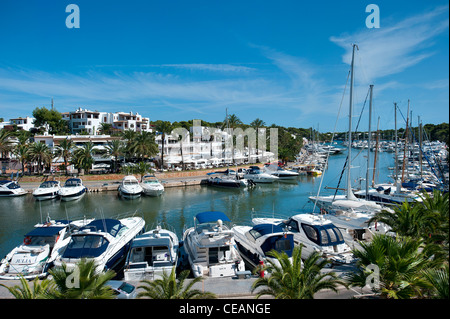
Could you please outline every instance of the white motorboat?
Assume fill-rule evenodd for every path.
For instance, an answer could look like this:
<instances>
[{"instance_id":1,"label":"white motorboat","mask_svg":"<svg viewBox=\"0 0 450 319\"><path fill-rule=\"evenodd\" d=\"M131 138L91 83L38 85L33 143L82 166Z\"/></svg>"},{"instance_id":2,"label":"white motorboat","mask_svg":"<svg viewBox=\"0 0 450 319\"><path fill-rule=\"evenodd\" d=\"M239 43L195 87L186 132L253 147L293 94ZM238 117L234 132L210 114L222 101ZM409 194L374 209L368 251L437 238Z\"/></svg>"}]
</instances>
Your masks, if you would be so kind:
<instances>
[{"instance_id":1,"label":"white motorboat","mask_svg":"<svg viewBox=\"0 0 450 319\"><path fill-rule=\"evenodd\" d=\"M214 177L210 176L210 177L207 181L208 185L210 186L226 188L244 188L250 185L254 184L252 181L244 179L239 179L235 176L231 175L224 175L220 176L216 176Z\"/></svg>"},{"instance_id":2,"label":"white motorboat","mask_svg":"<svg viewBox=\"0 0 450 319\"><path fill-rule=\"evenodd\" d=\"M130 249L125 262L124 273L124 279L127 281L136 281L161 279L164 272L170 274L173 267L177 267L178 258L179 240L174 230L169 230L166 225L163 229L159 224L156 228L134 238L131 244Z\"/></svg>"},{"instance_id":3,"label":"white motorboat","mask_svg":"<svg viewBox=\"0 0 450 319\"><path fill-rule=\"evenodd\" d=\"M128 175L123 178L120 185L119 184L118 191L120 196L126 199L134 199L140 197L143 191L143 189L134 175Z\"/></svg>"},{"instance_id":4,"label":"white motorboat","mask_svg":"<svg viewBox=\"0 0 450 319\"><path fill-rule=\"evenodd\" d=\"M410 203L419 202L423 201L422 197L418 194L401 187L391 184L378 184L371 188L370 187L366 195L366 190L361 190L354 193L357 198L366 199L382 204L384 203L393 204L401 204L406 201Z\"/></svg>"},{"instance_id":5,"label":"white motorboat","mask_svg":"<svg viewBox=\"0 0 450 319\"><path fill-rule=\"evenodd\" d=\"M287 227L289 231L294 234L294 242L296 245L303 244L302 253L302 259L305 259L316 251L322 253L322 256L334 263L346 264L355 262L350 246L345 241L341 232L331 221L324 218L320 215L308 214L297 214L287 219L264 217L257 217L252 219L253 224L274 224L282 227Z\"/></svg>"},{"instance_id":6,"label":"white motorboat","mask_svg":"<svg viewBox=\"0 0 450 319\"><path fill-rule=\"evenodd\" d=\"M392 232L390 227L383 223L377 222L373 222L369 223L369 220L373 218L378 211L368 210L363 206L359 206L357 202L345 200L339 200L332 203L330 207L326 209L321 209L321 213L323 217L329 220L337 227L342 230L343 235L348 244L354 245L354 243L361 240L370 241L375 233L390 235L396 235ZM388 207L382 208L393 213L392 209ZM349 206L353 203L353 207ZM343 205L340 204L341 201Z\"/></svg>"},{"instance_id":7,"label":"white motorboat","mask_svg":"<svg viewBox=\"0 0 450 319\"><path fill-rule=\"evenodd\" d=\"M284 169L278 166L278 165L271 164L264 167L266 173L270 174L277 177L281 180L292 180L296 179L299 175L299 173L294 171Z\"/></svg>"},{"instance_id":8,"label":"white motorboat","mask_svg":"<svg viewBox=\"0 0 450 319\"><path fill-rule=\"evenodd\" d=\"M164 191L164 187L159 181L156 177L155 175L144 175L140 184L143 190L144 195L153 196L160 196Z\"/></svg>"},{"instance_id":9,"label":"white motorboat","mask_svg":"<svg viewBox=\"0 0 450 319\"><path fill-rule=\"evenodd\" d=\"M118 220L116 219L96 219L92 221L78 230L71 232L70 240L68 244L54 262L55 267L61 267L64 262L68 270L73 270L78 262L83 258L95 261L96 267L96 271L100 272L109 269L115 269L125 258L132 240L144 231L145 222L143 218L139 217L129 217Z\"/></svg>"},{"instance_id":10,"label":"white motorboat","mask_svg":"<svg viewBox=\"0 0 450 319\"><path fill-rule=\"evenodd\" d=\"M1 181L0 182L0 197L12 197L21 196L27 194L27 192L22 188L20 186L17 181L7 180L3 180Z\"/></svg>"},{"instance_id":11,"label":"white motorboat","mask_svg":"<svg viewBox=\"0 0 450 319\"><path fill-rule=\"evenodd\" d=\"M60 182L58 181L45 181L36 189L33 192L33 197L38 201L43 200L56 199L59 195L59 190L61 189Z\"/></svg>"},{"instance_id":12,"label":"white motorboat","mask_svg":"<svg viewBox=\"0 0 450 319\"><path fill-rule=\"evenodd\" d=\"M244 178L248 180L252 180L255 183L272 183L277 180L279 180L279 177L263 172L258 166L257 166L250 166L250 168L246 170L246 173L244 174Z\"/></svg>"},{"instance_id":13,"label":"white motorboat","mask_svg":"<svg viewBox=\"0 0 450 319\"><path fill-rule=\"evenodd\" d=\"M223 222L231 222L227 216L222 212L212 211L198 213L194 218L194 226L184 231L183 240L184 251L186 252L194 277L208 276L209 277L224 277L233 276L242 271L245 271L245 265L237 249L234 238L234 232Z\"/></svg>"},{"instance_id":14,"label":"white motorboat","mask_svg":"<svg viewBox=\"0 0 450 319\"><path fill-rule=\"evenodd\" d=\"M87 190L87 189L83 184L81 179L79 178L69 178L61 188L58 193L62 201L70 201L78 199L82 197L86 194Z\"/></svg>"},{"instance_id":15,"label":"white motorboat","mask_svg":"<svg viewBox=\"0 0 450 319\"><path fill-rule=\"evenodd\" d=\"M54 260L58 257L61 250L68 242L67 235L70 230L81 226L86 222L82 220L72 222L65 220L52 220L48 219L46 223L36 224L33 230L26 234L23 242L13 249L0 263L0 279L19 279L22 277L26 279L32 279L36 277L45 277Z\"/></svg>"},{"instance_id":16,"label":"white motorboat","mask_svg":"<svg viewBox=\"0 0 450 319\"><path fill-rule=\"evenodd\" d=\"M268 253L273 250L277 251L281 253L285 252L291 259L294 246L294 236L292 232L287 231L278 225L270 224L259 224L252 227L248 226L234 226L232 229L240 254L251 267L256 267L261 263L266 263L270 259L275 265L279 265L279 261Z\"/></svg>"}]
</instances>

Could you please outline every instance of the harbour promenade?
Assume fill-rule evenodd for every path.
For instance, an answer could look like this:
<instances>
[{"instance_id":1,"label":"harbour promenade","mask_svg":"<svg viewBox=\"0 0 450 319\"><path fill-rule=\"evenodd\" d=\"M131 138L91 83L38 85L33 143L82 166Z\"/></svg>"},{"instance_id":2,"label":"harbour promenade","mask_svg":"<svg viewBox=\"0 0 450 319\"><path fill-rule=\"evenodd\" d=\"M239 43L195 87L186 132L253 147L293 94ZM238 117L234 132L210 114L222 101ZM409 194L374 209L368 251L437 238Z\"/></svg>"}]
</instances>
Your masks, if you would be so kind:
<instances>
[{"instance_id":1,"label":"harbour promenade","mask_svg":"<svg viewBox=\"0 0 450 319\"><path fill-rule=\"evenodd\" d=\"M218 168L214 169L194 170L175 172L177 171L165 172L156 172L155 175L166 188L197 185L201 185L202 181L209 178L208 173L222 171L226 170L226 168ZM120 182L125 175L123 174L100 174L98 175L92 175L78 176L83 180L83 184L88 188L89 192L116 191ZM44 180L60 180L62 185L69 177L62 174L54 174L56 175L34 176L24 176L19 181L21 187L31 194ZM140 178L139 174L134 174L138 179ZM251 164L242 166L243 167L247 167ZM256 166L262 166L262 164Z\"/></svg>"},{"instance_id":2,"label":"harbour promenade","mask_svg":"<svg viewBox=\"0 0 450 319\"><path fill-rule=\"evenodd\" d=\"M193 289L198 289L202 291L207 291L215 293L219 299L254 299L257 292L251 293L251 287L257 278L256 276L252 276L251 278L239 279L236 277L212 278L205 278L202 282L194 284ZM323 290L315 295L315 299L348 299L359 298L363 296L370 295L371 291L367 288L350 288L348 289L343 286L339 286L337 293L330 290ZM332 268L326 268L321 271L326 272L333 271L342 277L346 272L350 271L350 267L345 265L339 266L339 265ZM0 286L0 299L9 299L13 297L6 288ZM8 286L12 286L17 285L21 286L20 281L16 280L0 280L0 284L4 284ZM142 284L139 282L128 282L136 287ZM270 296L264 296L260 299L272 299ZM28 283L32 286L32 281ZM187 282L188 282L193 279L188 279Z\"/></svg>"}]
</instances>

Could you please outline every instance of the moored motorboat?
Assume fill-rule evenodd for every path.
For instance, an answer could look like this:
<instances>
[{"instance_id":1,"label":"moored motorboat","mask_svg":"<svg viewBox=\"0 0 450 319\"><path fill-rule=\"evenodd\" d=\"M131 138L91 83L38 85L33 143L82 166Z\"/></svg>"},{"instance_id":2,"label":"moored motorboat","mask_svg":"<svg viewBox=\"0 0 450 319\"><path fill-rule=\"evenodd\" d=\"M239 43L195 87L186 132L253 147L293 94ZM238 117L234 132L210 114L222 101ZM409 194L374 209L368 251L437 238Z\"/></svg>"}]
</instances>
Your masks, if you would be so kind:
<instances>
[{"instance_id":1,"label":"moored motorboat","mask_svg":"<svg viewBox=\"0 0 450 319\"><path fill-rule=\"evenodd\" d=\"M131 240L143 232L145 224L144 218L138 217L129 217L118 220L116 219L96 219L92 221L78 230L71 232L70 241L59 256L54 262L55 267L61 267L64 263L69 270L73 270L78 262L83 258L94 261L96 265L96 271L99 272L110 269L114 269L125 259Z\"/></svg>"},{"instance_id":2,"label":"moored motorboat","mask_svg":"<svg viewBox=\"0 0 450 319\"><path fill-rule=\"evenodd\" d=\"M23 242L16 247L9 253L5 257L0 263L0 279L4 280L13 279L17 280L23 277L28 280L37 277L45 277L54 260L58 257L61 250L68 242L67 235L71 230L86 224L86 220L73 221L61 220L52 220L48 219L45 223L36 224L33 230L25 234Z\"/></svg>"},{"instance_id":3,"label":"moored motorboat","mask_svg":"<svg viewBox=\"0 0 450 319\"><path fill-rule=\"evenodd\" d=\"M118 188L119 195L123 198L128 199L134 199L140 197L143 191L143 189L139 183L136 177L132 175L128 175L123 178Z\"/></svg>"},{"instance_id":4,"label":"moored motorboat","mask_svg":"<svg viewBox=\"0 0 450 319\"><path fill-rule=\"evenodd\" d=\"M253 268L258 266L261 262L266 264L268 260L279 266L279 261L268 253L272 250L282 253L286 253L291 260L294 246L294 237L292 233L277 225L271 224L259 224L252 226L234 226L232 229L240 253L247 263Z\"/></svg>"},{"instance_id":5,"label":"moored motorboat","mask_svg":"<svg viewBox=\"0 0 450 319\"><path fill-rule=\"evenodd\" d=\"M179 245L179 240L174 230L169 230L167 226L163 228L159 225L153 229L133 239L125 262L124 271L124 279L127 281L153 280L162 278L163 273L170 274L172 268L177 266Z\"/></svg>"},{"instance_id":6,"label":"moored motorboat","mask_svg":"<svg viewBox=\"0 0 450 319\"><path fill-rule=\"evenodd\" d=\"M142 181L140 184L143 190L143 194L149 196L160 196L164 191L164 187L159 180L155 177L157 176L148 174L143 176Z\"/></svg>"},{"instance_id":7,"label":"moored motorboat","mask_svg":"<svg viewBox=\"0 0 450 319\"><path fill-rule=\"evenodd\" d=\"M46 181L42 183L41 183L39 187L33 191L33 196L37 201L44 200L55 199L55 198L59 197L59 190L61 189L60 182L58 181Z\"/></svg>"},{"instance_id":8,"label":"moored motorboat","mask_svg":"<svg viewBox=\"0 0 450 319\"><path fill-rule=\"evenodd\" d=\"M243 175L245 179L253 181L255 183L272 183L275 181L279 180L279 177L266 173L257 166L249 166L251 167L245 171L247 172Z\"/></svg>"},{"instance_id":9,"label":"moored motorboat","mask_svg":"<svg viewBox=\"0 0 450 319\"><path fill-rule=\"evenodd\" d=\"M270 164L272 165L265 166L265 172L277 177L281 180L292 180L296 179L299 175L299 173L291 170L287 170L282 168L277 165L276 165Z\"/></svg>"},{"instance_id":10,"label":"moored motorboat","mask_svg":"<svg viewBox=\"0 0 450 319\"><path fill-rule=\"evenodd\" d=\"M252 181L244 179L239 179L235 176L229 175L223 175L219 176L212 176L207 180L207 184L210 186L226 188L244 188L250 185L254 184Z\"/></svg>"},{"instance_id":11,"label":"moored motorboat","mask_svg":"<svg viewBox=\"0 0 450 319\"><path fill-rule=\"evenodd\" d=\"M22 196L28 193L21 187L17 181L9 180L3 180L1 181L0 182L0 197L11 197Z\"/></svg>"},{"instance_id":12,"label":"moored motorboat","mask_svg":"<svg viewBox=\"0 0 450 319\"><path fill-rule=\"evenodd\" d=\"M320 215L308 214L298 214L288 218L258 217L252 219L253 224L273 224L282 227L287 227L289 231L294 234L294 241L296 245L303 244L302 253L302 259L305 259L316 251L320 252L323 258L327 259L334 263L348 264L356 261L350 247L345 241L341 231L329 220Z\"/></svg>"},{"instance_id":13,"label":"moored motorboat","mask_svg":"<svg viewBox=\"0 0 450 319\"><path fill-rule=\"evenodd\" d=\"M234 233L224 222L231 222L223 212L211 211L197 214L194 218L194 226L184 231L183 238L183 246L188 258L194 278L203 276L210 277L224 277L233 276L242 271L245 271L245 265L237 249L234 239Z\"/></svg>"},{"instance_id":14,"label":"moored motorboat","mask_svg":"<svg viewBox=\"0 0 450 319\"><path fill-rule=\"evenodd\" d=\"M58 193L62 201L70 201L74 200L79 199L85 195L87 191L87 189L83 184L81 179L79 178L69 178L65 183L63 187L61 187Z\"/></svg>"}]
</instances>

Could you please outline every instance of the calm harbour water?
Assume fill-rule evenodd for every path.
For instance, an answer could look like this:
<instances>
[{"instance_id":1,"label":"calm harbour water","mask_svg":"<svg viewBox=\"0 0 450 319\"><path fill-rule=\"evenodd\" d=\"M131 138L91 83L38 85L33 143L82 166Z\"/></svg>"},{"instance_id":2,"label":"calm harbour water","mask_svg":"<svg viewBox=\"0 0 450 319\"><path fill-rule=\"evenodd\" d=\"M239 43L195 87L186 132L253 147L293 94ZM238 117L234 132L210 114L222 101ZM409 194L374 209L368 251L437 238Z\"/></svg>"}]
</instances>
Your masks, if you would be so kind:
<instances>
[{"instance_id":1,"label":"calm harbour water","mask_svg":"<svg viewBox=\"0 0 450 319\"><path fill-rule=\"evenodd\" d=\"M207 186L194 186L167 188L163 195L159 197L144 197L134 200L123 200L118 197L116 192L89 193L79 200L68 202L62 202L58 200L37 202L30 194L16 198L0 198L0 256L2 257L23 240L23 236L32 229L35 224L46 218L47 214L53 219L76 219L85 216L89 218L114 217L126 213L130 214L135 213L145 219L147 227L157 222L161 221L172 225L181 239L184 226L193 226L193 216L200 212L213 210L224 211L234 224L250 224L252 209L256 212L268 212L288 216L303 212L311 212L313 208L312 204L308 202L308 196L317 194L322 177L314 177L302 175L295 181L276 182L272 184L259 184L252 189L238 190L224 189ZM332 194L335 190L325 190L325 186L336 187L346 158L346 151L342 154L330 156L328 169L325 171L320 194ZM388 168L393 166L393 153L378 153L377 177L376 183L390 182L388 175L392 173ZM363 151L352 161L352 183L353 187L359 186L358 177L365 177L366 173L367 151ZM360 151L355 149L351 152L354 158ZM343 177L340 186L345 188L345 177ZM373 166L373 152L370 160ZM363 189L366 182L361 181Z\"/></svg>"}]
</instances>

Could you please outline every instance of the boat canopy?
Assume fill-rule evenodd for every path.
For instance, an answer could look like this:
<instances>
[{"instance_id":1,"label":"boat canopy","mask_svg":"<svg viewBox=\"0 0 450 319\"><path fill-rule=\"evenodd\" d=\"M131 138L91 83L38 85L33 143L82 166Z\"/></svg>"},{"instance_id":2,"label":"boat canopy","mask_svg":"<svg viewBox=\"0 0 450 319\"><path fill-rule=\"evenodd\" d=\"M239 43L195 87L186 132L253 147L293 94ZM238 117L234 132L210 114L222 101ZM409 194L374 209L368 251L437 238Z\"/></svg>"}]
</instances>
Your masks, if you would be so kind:
<instances>
[{"instance_id":1,"label":"boat canopy","mask_svg":"<svg viewBox=\"0 0 450 319\"><path fill-rule=\"evenodd\" d=\"M320 225L313 225L302 223L301 226L305 232L306 236L312 241L321 246L332 246L342 244L345 242L342 234L338 228L334 224Z\"/></svg>"},{"instance_id":2,"label":"boat canopy","mask_svg":"<svg viewBox=\"0 0 450 319\"><path fill-rule=\"evenodd\" d=\"M208 212L203 212L196 215L195 217L198 221L200 223L216 222L219 219L223 220L221 221L231 222L231 221L223 212L215 211L206 211Z\"/></svg>"},{"instance_id":3,"label":"boat canopy","mask_svg":"<svg viewBox=\"0 0 450 319\"><path fill-rule=\"evenodd\" d=\"M43 226L45 227L37 227L35 228L31 231L26 234L25 237L37 236L46 237L50 237L55 235L59 233L59 231L60 231L66 227L67 226L55 226L49 227Z\"/></svg>"}]
</instances>

